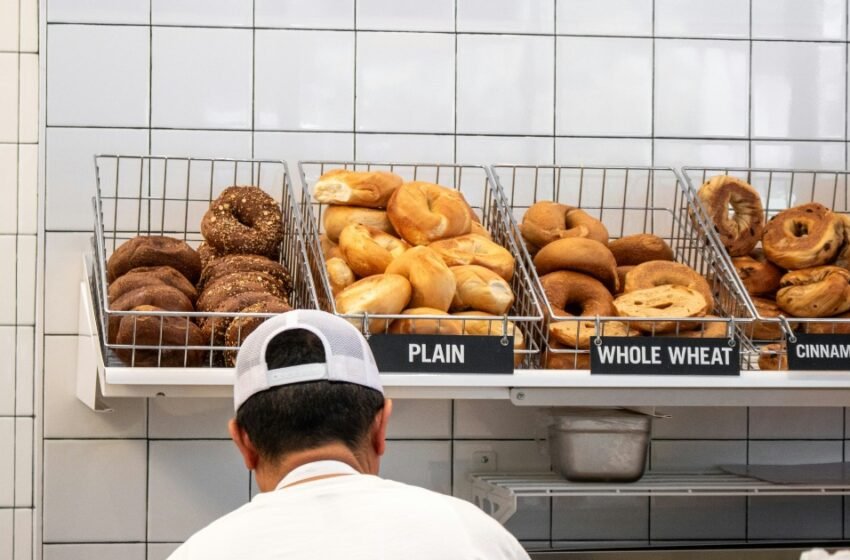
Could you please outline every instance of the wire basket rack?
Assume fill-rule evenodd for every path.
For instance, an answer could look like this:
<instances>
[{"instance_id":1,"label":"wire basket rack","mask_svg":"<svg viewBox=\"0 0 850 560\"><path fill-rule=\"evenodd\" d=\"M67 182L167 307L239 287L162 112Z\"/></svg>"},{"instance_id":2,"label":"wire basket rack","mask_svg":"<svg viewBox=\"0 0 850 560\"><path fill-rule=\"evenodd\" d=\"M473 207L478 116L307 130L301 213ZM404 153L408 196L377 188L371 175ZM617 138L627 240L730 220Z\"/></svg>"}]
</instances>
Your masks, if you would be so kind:
<instances>
[{"instance_id":1,"label":"wire basket rack","mask_svg":"<svg viewBox=\"0 0 850 560\"><path fill-rule=\"evenodd\" d=\"M744 180L755 188L761 197L765 213L765 222L782 211L795 206L815 201L840 214L850 214L850 171L725 167L683 167L682 174L689 188L689 194L705 223L709 223L708 214L696 195L697 189L715 175L730 175ZM822 334L850 334L850 319L769 317L762 314L745 287L732 262L732 257L723 249L720 253L756 321L750 327L750 337L759 345L774 344L762 351L762 355L772 358L762 363L769 364L769 369L786 369L786 341L795 340L795 333L816 332ZM712 228L711 235L722 249L721 241ZM765 337L773 332L775 336ZM754 363L753 368L759 367Z\"/></svg>"},{"instance_id":2,"label":"wire basket rack","mask_svg":"<svg viewBox=\"0 0 850 560\"><path fill-rule=\"evenodd\" d=\"M302 187L301 205L307 236L308 255L312 274L320 285L317 291L320 308L346 318L360 328L366 336L377 333L372 321L379 321L382 326L377 332L387 332L392 321L401 318L410 319L414 335L416 325L436 321L438 329L441 321L461 322L461 327L465 333L466 323L485 321L488 328L485 334L512 337L516 328L520 331L526 347L515 349L517 367L535 367L541 348L542 332L541 328L542 312L531 280L521 259L517 259L515 272L510 284L516 298L508 314L497 318L488 315L455 317L419 315L411 319L411 315L361 314L344 314L337 311L321 249L319 237L324 231L322 218L325 205L312 198L313 188L319 177L328 171L340 168L359 171L382 170L394 172L407 181L424 181L455 189L461 192L495 242L505 247L514 255L519 255L519 250L509 230L509 219L488 169L484 166L447 164L389 163L342 161L301 161L299 167Z\"/></svg>"},{"instance_id":3,"label":"wire basket rack","mask_svg":"<svg viewBox=\"0 0 850 560\"><path fill-rule=\"evenodd\" d=\"M638 333L632 322L639 321L650 326L648 334L654 336L660 323L674 321L674 329L664 329L664 336L707 336L714 323L722 324L730 344L741 344L742 367L750 362L742 356L754 354L755 350L743 327L753 317L720 253L718 243L706 234L702 222L694 218L690 201L679 175L671 168L654 167L580 166L544 166L502 164L491 167L494 179L502 192L510 215L512 230L541 300L544 313L544 332L549 334L551 326L574 324L576 343L572 347L545 338L546 360L554 369L589 369L590 353L587 345L580 343L582 339L593 340L606 334L617 336L613 323L624 325L626 333ZM558 316L544 293L540 279L518 226L528 208L538 201L554 201L581 209L604 223L612 239L634 234L649 233L663 238L673 250L675 260L692 268L708 281L714 298L714 318L679 318L571 317Z\"/></svg>"},{"instance_id":4,"label":"wire basket rack","mask_svg":"<svg viewBox=\"0 0 850 560\"><path fill-rule=\"evenodd\" d=\"M267 313L177 312L120 311L111 309L108 301L106 263L109 257L120 244L137 236L161 235L182 239L195 248L201 243L200 223L210 204L226 188L233 185L250 185L260 187L281 205L284 236L280 248L280 261L290 273L292 289L287 296L292 308L318 308L315 287L308 264L301 220L286 163L281 161L199 158L156 156L96 155L95 160L97 191L94 199L95 229L93 240L93 263L90 282L106 365L137 367L220 367L225 352L235 353L241 344L241 328L235 345L224 346L214 331L199 344L189 344L188 324L219 318L229 321L238 317L266 318L274 315ZM120 322L123 317L132 317L131 341L119 344L108 336L110 323ZM165 343L163 333L167 325L180 325L187 334L183 344ZM142 320L159 327L159 336L137 337Z\"/></svg>"}]
</instances>

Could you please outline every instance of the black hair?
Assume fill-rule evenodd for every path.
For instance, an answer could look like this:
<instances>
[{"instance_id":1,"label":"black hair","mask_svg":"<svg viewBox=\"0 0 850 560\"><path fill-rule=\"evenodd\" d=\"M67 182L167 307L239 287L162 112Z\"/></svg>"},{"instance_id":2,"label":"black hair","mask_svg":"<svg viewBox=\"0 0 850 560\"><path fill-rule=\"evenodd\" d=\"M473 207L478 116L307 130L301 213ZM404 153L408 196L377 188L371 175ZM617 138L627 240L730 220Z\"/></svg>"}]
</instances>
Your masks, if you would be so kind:
<instances>
[{"instance_id":1,"label":"black hair","mask_svg":"<svg viewBox=\"0 0 850 560\"><path fill-rule=\"evenodd\" d=\"M367 436L376 415L384 405L384 397L380 392L360 385L322 380L275 387L253 395L242 404L237 412L236 421L246 432L260 455L267 460L274 460L288 453L310 449L332 442L341 442L352 450L357 449ZM279 334L269 342L265 357L269 369L325 362L325 352L321 340L312 332L302 329L293 329Z\"/></svg>"}]
</instances>

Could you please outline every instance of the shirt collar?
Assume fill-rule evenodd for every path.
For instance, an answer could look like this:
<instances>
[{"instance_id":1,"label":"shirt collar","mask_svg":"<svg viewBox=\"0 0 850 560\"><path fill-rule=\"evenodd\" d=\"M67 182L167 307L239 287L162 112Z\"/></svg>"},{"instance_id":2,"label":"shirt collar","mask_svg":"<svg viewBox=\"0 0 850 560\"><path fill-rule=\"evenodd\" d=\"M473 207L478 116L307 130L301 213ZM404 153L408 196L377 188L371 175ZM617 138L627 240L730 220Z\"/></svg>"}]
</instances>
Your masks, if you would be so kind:
<instances>
[{"instance_id":1,"label":"shirt collar","mask_svg":"<svg viewBox=\"0 0 850 560\"><path fill-rule=\"evenodd\" d=\"M311 478L332 475L343 475L360 474L358 471L349 465L340 461L332 460L321 460L312 462L299 466L288 473L276 486L275 490L279 490L283 488Z\"/></svg>"}]
</instances>

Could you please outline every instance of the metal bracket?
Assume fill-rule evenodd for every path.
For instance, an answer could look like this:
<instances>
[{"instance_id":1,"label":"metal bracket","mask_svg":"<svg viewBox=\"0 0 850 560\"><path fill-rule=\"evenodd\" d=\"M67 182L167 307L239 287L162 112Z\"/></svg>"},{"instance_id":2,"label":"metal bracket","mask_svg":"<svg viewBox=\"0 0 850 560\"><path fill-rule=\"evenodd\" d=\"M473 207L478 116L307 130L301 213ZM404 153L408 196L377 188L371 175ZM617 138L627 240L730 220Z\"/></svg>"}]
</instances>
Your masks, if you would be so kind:
<instances>
[{"instance_id":1,"label":"metal bracket","mask_svg":"<svg viewBox=\"0 0 850 560\"><path fill-rule=\"evenodd\" d=\"M80 283L80 298L78 324L79 332L77 350L76 379L76 397L95 412L112 412L112 407L103 399L102 382L103 371L101 365L103 361L100 356L100 348L93 308L90 301L91 295L87 284L89 260L83 256L83 279Z\"/></svg>"}]
</instances>

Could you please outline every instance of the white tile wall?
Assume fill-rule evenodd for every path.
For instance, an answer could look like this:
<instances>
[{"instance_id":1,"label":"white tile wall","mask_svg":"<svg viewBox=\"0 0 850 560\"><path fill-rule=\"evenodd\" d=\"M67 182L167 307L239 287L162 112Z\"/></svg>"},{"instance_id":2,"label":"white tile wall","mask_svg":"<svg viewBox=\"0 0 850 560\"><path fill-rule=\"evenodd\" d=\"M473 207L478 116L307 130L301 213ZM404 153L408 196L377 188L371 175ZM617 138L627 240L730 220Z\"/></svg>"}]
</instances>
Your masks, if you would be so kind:
<instances>
[{"instance_id":1,"label":"white tile wall","mask_svg":"<svg viewBox=\"0 0 850 560\"><path fill-rule=\"evenodd\" d=\"M556 28L558 34L603 35L609 36L624 35L652 35L652 0L556 0L557 12Z\"/></svg>"},{"instance_id":2,"label":"white tile wall","mask_svg":"<svg viewBox=\"0 0 850 560\"><path fill-rule=\"evenodd\" d=\"M737 0L655 0L655 33L660 36L681 37L729 38L749 38L749 3Z\"/></svg>"},{"instance_id":3,"label":"white tile wall","mask_svg":"<svg viewBox=\"0 0 850 560\"><path fill-rule=\"evenodd\" d=\"M462 32L540 33L549 34L554 31L554 0L457 0L457 31Z\"/></svg>"}]
</instances>

